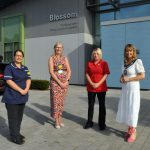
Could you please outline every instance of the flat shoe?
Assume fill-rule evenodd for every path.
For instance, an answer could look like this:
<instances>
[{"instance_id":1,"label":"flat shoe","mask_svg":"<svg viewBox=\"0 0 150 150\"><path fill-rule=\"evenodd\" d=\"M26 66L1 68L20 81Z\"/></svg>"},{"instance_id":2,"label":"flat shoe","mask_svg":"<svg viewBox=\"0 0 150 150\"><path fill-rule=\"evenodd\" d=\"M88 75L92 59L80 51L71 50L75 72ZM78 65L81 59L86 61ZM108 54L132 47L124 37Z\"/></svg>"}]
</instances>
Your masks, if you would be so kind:
<instances>
[{"instance_id":1,"label":"flat shoe","mask_svg":"<svg viewBox=\"0 0 150 150\"><path fill-rule=\"evenodd\" d=\"M87 122L85 126L82 128L87 129L94 127L93 126L93 122Z\"/></svg>"},{"instance_id":2,"label":"flat shoe","mask_svg":"<svg viewBox=\"0 0 150 150\"><path fill-rule=\"evenodd\" d=\"M12 138L11 140L13 143L21 145L25 143L25 141L20 139L16 139Z\"/></svg>"},{"instance_id":3,"label":"flat shoe","mask_svg":"<svg viewBox=\"0 0 150 150\"><path fill-rule=\"evenodd\" d=\"M60 123L60 126L62 127L66 126L62 123Z\"/></svg>"},{"instance_id":4,"label":"flat shoe","mask_svg":"<svg viewBox=\"0 0 150 150\"><path fill-rule=\"evenodd\" d=\"M59 125L55 125L56 130L57 129L60 129L60 126Z\"/></svg>"},{"instance_id":5,"label":"flat shoe","mask_svg":"<svg viewBox=\"0 0 150 150\"><path fill-rule=\"evenodd\" d=\"M21 133L20 136L21 140L24 140L25 139L25 135L24 137Z\"/></svg>"}]
</instances>

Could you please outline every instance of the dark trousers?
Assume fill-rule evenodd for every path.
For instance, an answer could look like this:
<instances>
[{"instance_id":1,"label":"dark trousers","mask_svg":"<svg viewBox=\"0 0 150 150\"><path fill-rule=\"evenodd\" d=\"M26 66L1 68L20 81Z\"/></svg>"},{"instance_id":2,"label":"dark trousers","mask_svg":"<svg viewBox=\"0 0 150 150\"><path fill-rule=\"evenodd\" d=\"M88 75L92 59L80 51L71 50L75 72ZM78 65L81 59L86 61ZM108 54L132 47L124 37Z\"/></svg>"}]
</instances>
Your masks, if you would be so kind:
<instances>
[{"instance_id":1,"label":"dark trousers","mask_svg":"<svg viewBox=\"0 0 150 150\"><path fill-rule=\"evenodd\" d=\"M93 119L94 107L96 94L99 102L99 116L98 121L99 127L104 127L105 125L106 111L105 102L105 98L106 92L88 92L88 121L89 123L92 122Z\"/></svg>"},{"instance_id":2,"label":"dark trousers","mask_svg":"<svg viewBox=\"0 0 150 150\"><path fill-rule=\"evenodd\" d=\"M25 104L7 104L5 105L7 110L8 120L10 135L12 138L18 138L20 135L20 129L23 116L23 115Z\"/></svg>"}]
</instances>

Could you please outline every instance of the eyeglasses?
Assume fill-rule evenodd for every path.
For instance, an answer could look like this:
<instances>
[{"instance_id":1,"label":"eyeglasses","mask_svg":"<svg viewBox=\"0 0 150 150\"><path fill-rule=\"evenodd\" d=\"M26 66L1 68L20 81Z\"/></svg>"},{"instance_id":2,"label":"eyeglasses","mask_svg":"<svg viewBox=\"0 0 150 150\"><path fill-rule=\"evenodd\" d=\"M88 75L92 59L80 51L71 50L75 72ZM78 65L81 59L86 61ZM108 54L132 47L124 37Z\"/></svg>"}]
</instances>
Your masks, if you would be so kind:
<instances>
[{"instance_id":1,"label":"eyeglasses","mask_svg":"<svg viewBox=\"0 0 150 150\"><path fill-rule=\"evenodd\" d=\"M57 48L63 48L61 47L54 47Z\"/></svg>"},{"instance_id":2,"label":"eyeglasses","mask_svg":"<svg viewBox=\"0 0 150 150\"><path fill-rule=\"evenodd\" d=\"M24 56L20 55L15 55L15 57L21 57L22 58Z\"/></svg>"}]
</instances>

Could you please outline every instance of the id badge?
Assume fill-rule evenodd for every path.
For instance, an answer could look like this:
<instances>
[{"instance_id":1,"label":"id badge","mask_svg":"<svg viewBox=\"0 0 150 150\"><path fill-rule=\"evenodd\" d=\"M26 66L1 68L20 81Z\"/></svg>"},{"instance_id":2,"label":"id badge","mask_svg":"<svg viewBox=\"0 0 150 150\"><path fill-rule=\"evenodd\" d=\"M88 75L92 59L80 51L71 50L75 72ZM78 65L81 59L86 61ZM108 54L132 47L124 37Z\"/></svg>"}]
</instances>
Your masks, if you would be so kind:
<instances>
[{"instance_id":1,"label":"id badge","mask_svg":"<svg viewBox=\"0 0 150 150\"><path fill-rule=\"evenodd\" d=\"M63 70L58 70L58 73L61 74L63 73Z\"/></svg>"},{"instance_id":2,"label":"id badge","mask_svg":"<svg viewBox=\"0 0 150 150\"><path fill-rule=\"evenodd\" d=\"M127 71L128 70L124 69L123 74L126 75L127 75Z\"/></svg>"}]
</instances>

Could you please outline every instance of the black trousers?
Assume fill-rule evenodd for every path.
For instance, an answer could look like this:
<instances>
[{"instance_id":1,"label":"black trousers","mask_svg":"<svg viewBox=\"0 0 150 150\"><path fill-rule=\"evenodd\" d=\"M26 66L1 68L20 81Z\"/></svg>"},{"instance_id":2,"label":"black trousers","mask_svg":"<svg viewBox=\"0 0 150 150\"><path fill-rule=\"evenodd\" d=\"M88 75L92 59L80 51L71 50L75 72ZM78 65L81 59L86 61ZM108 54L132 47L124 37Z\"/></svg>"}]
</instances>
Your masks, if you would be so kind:
<instances>
[{"instance_id":1,"label":"black trousers","mask_svg":"<svg viewBox=\"0 0 150 150\"><path fill-rule=\"evenodd\" d=\"M105 125L106 112L105 101L106 92L88 92L88 121L89 123L92 122L93 119L94 109L95 100L96 94L99 102L99 116L98 121L99 127L104 127Z\"/></svg>"},{"instance_id":2,"label":"black trousers","mask_svg":"<svg viewBox=\"0 0 150 150\"><path fill-rule=\"evenodd\" d=\"M23 116L23 115L25 104L5 104L7 111L8 120L9 128L10 136L13 138L18 138L20 135L20 129Z\"/></svg>"}]
</instances>

